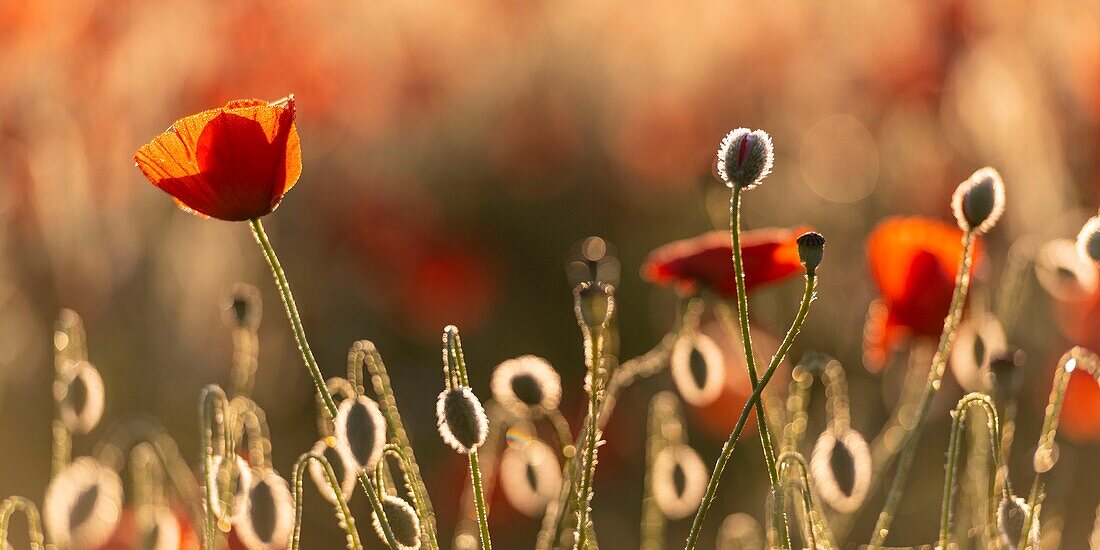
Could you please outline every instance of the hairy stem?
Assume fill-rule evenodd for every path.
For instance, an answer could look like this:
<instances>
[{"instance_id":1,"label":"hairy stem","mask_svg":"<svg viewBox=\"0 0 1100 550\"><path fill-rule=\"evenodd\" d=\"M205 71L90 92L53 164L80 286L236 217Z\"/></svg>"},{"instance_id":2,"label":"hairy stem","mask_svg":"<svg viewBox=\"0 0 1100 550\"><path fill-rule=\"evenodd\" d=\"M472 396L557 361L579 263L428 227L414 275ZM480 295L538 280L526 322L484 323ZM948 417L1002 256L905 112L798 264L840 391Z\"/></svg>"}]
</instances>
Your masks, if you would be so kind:
<instances>
[{"instance_id":1,"label":"hairy stem","mask_svg":"<svg viewBox=\"0 0 1100 550\"><path fill-rule=\"evenodd\" d=\"M294 465L291 479L295 510L294 526L290 542L290 550L299 550L301 527L304 509L302 501L303 493L303 478L310 461L315 461L321 465L324 470L330 489L335 493L337 522L346 534L348 546L351 550L361 550L362 546L355 522L343 494L340 483L327 459L321 454L311 452L301 455Z\"/></svg>"}]
</instances>

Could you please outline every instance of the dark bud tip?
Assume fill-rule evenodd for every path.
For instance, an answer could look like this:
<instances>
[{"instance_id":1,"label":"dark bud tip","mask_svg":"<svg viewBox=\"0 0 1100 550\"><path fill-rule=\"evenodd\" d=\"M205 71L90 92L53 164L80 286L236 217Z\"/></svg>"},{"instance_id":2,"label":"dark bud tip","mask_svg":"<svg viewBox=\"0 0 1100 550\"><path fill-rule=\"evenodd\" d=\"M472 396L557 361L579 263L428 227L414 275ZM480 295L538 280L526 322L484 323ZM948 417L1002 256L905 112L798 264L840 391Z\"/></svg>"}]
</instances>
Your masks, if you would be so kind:
<instances>
[{"instance_id":1,"label":"dark bud tip","mask_svg":"<svg viewBox=\"0 0 1100 550\"><path fill-rule=\"evenodd\" d=\"M995 391L1001 396L1015 396L1021 388L1023 376L1022 369L1026 356L1022 350L1010 349L995 354L990 357L989 367Z\"/></svg>"},{"instance_id":2,"label":"dark bud tip","mask_svg":"<svg viewBox=\"0 0 1100 550\"><path fill-rule=\"evenodd\" d=\"M807 232L797 238L798 251L801 262L807 270L808 273L813 274L822 261L826 240L820 233L814 232Z\"/></svg>"}]
</instances>

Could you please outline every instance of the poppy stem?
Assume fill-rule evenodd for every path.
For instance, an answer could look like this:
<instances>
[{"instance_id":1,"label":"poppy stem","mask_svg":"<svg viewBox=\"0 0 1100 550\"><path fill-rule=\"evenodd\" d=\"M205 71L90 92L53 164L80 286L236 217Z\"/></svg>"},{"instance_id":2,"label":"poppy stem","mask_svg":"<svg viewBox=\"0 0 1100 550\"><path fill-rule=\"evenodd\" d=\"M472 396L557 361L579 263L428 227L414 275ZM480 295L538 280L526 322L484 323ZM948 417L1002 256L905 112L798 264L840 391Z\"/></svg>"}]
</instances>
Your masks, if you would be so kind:
<instances>
[{"instance_id":1,"label":"poppy stem","mask_svg":"<svg viewBox=\"0 0 1100 550\"><path fill-rule=\"evenodd\" d=\"M807 272L806 283L800 307L787 333L759 383L754 386L753 391L743 408L734 428L724 445L713 469L706 492L696 514L684 550L694 550L697 544L703 522L709 509L716 499L721 476L752 411L755 406L761 404L761 395L798 335L804 323L815 295L817 279L816 273ZM773 508L779 507L783 501L773 499ZM776 513L777 518L784 512L780 508ZM774 494L779 494L777 490Z\"/></svg>"},{"instance_id":2,"label":"poppy stem","mask_svg":"<svg viewBox=\"0 0 1100 550\"><path fill-rule=\"evenodd\" d=\"M591 501L594 495L592 485L596 467L597 453L601 431L599 421L599 412L602 407L607 375L602 372L603 348L606 343L604 332L607 327L584 327L585 346L587 354L589 395L584 452L581 464L582 470L579 490L576 497L578 502L575 550L587 550L589 546Z\"/></svg>"},{"instance_id":3,"label":"poppy stem","mask_svg":"<svg viewBox=\"0 0 1100 550\"><path fill-rule=\"evenodd\" d=\"M995 524L996 520L993 514L993 508L990 504L993 499L993 492L996 482L996 473L999 469L1000 445L1000 423L991 398L987 395L975 392L965 396L959 401L952 414L952 426L948 452L941 511L941 524L938 544L937 548L947 548L953 521L953 513L958 484L956 479L960 454L960 447L964 433L963 429L970 409L975 407L982 408L988 417L987 424L989 431L991 454L998 461L990 478L990 492L986 495L985 510L985 532L989 533L989 526Z\"/></svg>"},{"instance_id":4,"label":"poppy stem","mask_svg":"<svg viewBox=\"0 0 1100 550\"><path fill-rule=\"evenodd\" d=\"M0 541L4 542L8 541L10 518L17 512L21 512L25 515L27 524L29 543L31 550L43 550L45 546L41 525L39 510L32 501L23 497L13 496L5 499L0 505Z\"/></svg>"},{"instance_id":5,"label":"poppy stem","mask_svg":"<svg viewBox=\"0 0 1100 550\"><path fill-rule=\"evenodd\" d=\"M906 433L901 456L886 501L877 521L869 549L874 550L882 546L887 538L894 515L900 503L909 471L915 458L917 444L934 397L940 387L947 361L952 349L957 328L962 315L969 287L972 261L972 251L975 234L972 230L963 234L962 243L963 248L950 308L944 323L937 351L933 358L925 389L918 408L919 412L911 429Z\"/></svg>"},{"instance_id":6,"label":"poppy stem","mask_svg":"<svg viewBox=\"0 0 1100 550\"><path fill-rule=\"evenodd\" d=\"M461 344L461 340L457 328L452 325L445 328L444 341L444 363L445 373L448 379L448 389L454 389L460 387L469 388L468 373ZM488 525L488 510L485 500L477 448L471 448L468 454L469 467L473 497L478 521L480 541L482 550L491 550L492 546Z\"/></svg>"},{"instance_id":7,"label":"poppy stem","mask_svg":"<svg viewBox=\"0 0 1100 550\"><path fill-rule=\"evenodd\" d=\"M376 518L381 528L386 544L392 549L402 548L397 542L388 519L383 508L378 492L372 483L369 478L370 474L366 469L360 469L358 473L358 477L360 484L367 495Z\"/></svg>"},{"instance_id":8,"label":"poppy stem","mask_svg":"<svg viewBox=\"0 0 1100 550\"><path fill-rule=\"evenodd\" d=\"M296 339L298 348L303 360L313 379L317 392L321 397L325 407L331 418L335 418L337 414L337 408L334 402L308 343L296 304L284 271L259 218L252 218L250 224L254 235L263 252L272 272Z\"/></svg>"},{"instance_id":9,"label":"poppy stem","mask_svg":"<svg viewBox=\"0 0 1100 550\"><path fill-rule=\"evenodd\" d=\"M329 462L323 455L309 452L300 456L294 465L292 473L292 483L295 511L294 526L289 546L290 550L298 550L300 546L300 539L302 520L304 509L302 501L303 493L303 481L306 469L311 461L315 461L323 468L328 485L335 495L336 505L336 515L338 524L345 530L347 545L350 550L362 550L362 544L356 527L355 520L351 513L339 482Z\"/></svg>"}]
</instances>

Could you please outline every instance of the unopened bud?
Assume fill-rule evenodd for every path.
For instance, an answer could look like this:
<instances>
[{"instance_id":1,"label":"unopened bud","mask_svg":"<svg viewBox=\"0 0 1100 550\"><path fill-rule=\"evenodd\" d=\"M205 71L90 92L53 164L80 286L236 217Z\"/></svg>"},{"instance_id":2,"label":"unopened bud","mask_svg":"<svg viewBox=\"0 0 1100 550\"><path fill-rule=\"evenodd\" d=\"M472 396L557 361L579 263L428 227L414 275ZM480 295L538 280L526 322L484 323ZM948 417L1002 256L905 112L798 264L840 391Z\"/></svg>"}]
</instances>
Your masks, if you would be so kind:
<instances>
[{"instance_id":1,"label":"unopened bud","mask_svg":"<svg viewBox=\"0 0 1100 550\"><path fill-rule=\"evenodd\" d=\"M819 233L815 232L806 232L797 238L798 251L801 262L806 269L809 275L813 275L822 260L826 241L824 237Z\"/></svg>"},{"instance_id":2,"label":"unopened bud","mask_svg":"<svg viewBox=\"0 0 1100 550\"><path fill-rule=\"evenodd\" d=\"M461 454L467 454L481 446L487 437L488 421L483 407L476 395L466 386L443 391L439 394L436 407L437 425L441 436L446 443Z\"/></svg>"},{"instance_id":3,"label":"unopened bud","mask_svg":"<svg viewBox=\"0 0 1100 550\"><path fill-rule=\"evenodd\" d=\"M226 323L231 327L252 330L256 330L259 324L262 312L262 303L259 290L251 285L240 283L233 285L225 300L223 310Z\"/></svg>"},{"instance_id":4,"label":"unopened bud","mask_svg":"<svg viewBox=\"0 0 1100 550\"><path fill-rule=\"evenodd\" d=\"M978 170L958 186L952 197L952 209L959 226L963 231L984 234L994 226L1004 212L1005 204L1005 194L1003 181L999 173L991 167L985 167Z\"/></svg>"},{"instance_id":5,"label":"unopened bud","mask_svg":"<svg viewBox=\"0 0 1100 550\"><path fill-rule=\"evenodd\" d=\"M773 163L773 146L770 136L763 130L750 130L746 128L739 128L728 133L722 141L717 153L717 167L720 177L728 187L748 190L758 185L770 173Z\"/></svg>"},{"instance_id":6,"label":"unopened bud","mask_svg":"<svg viewBox=\"0 0 1100 550\"><path fill-rule=\"evenodd\" d=\"M596 282L586 282L577 286L574 291L575 305L575 313L580 324L590 328L607 326L614 313L615 304L614 295L614 288L608 284Z\"/></svg>"},{"instance_id":7,"label":"unopened bud","mask_svg":"<svg viewBox=\"0 0 1100 550\"><path fill-rule=\"evenodd\" d=\"M420 524L414 508L401 498L391 495L386 495L380 503L399 550L417 550L421 547L420 534ZM372 525L381 540L386 541L385 533L376 513L372 513Z\"/></svg>"},{"instance_id":8,"label":"unopened bud","mask_svg":"<svg viewBox=\"0 0 1100 550\"><path fill-rule=\"evenodd\" d=\"M1076 245L1081 257L1087 261L1100 263L1100 216L1096 216L1089 219L1083 227L1077 238Z\"/></svg>"}]
</instances>

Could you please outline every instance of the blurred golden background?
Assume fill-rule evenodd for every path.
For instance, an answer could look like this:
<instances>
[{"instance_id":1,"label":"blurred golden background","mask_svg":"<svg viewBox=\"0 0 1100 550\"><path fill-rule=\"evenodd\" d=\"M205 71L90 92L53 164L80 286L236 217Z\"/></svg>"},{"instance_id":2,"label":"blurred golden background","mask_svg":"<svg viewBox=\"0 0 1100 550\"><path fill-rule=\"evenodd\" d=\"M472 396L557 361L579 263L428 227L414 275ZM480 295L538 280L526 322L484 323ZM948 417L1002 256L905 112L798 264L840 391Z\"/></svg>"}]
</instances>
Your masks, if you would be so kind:
<instances>
[{"instance_id":1,"label":"blurred golden background","mask_svg":"<svg viewBox=\"0 0 1100 550\"><path fill-rule=\"evenodd\" d=\"M648 350L672 321L673 294L638 278L644 255L663 243L728 226L728 193L711 175L715 147L731 127L765 128L776 142L776 171L745 203L747 227L811 225L830 239L816 305L792 358L812 349L841 358L852 382L853 427L871 436L883 423L894 398L861 365L862 327L875 291L866 268L865 235L886 215L916 213L950 221L949 193L978 166L995 165L1006 179L1008 210L986 244L989 256L975 300L989 299L1013 242L1072 236L1100 202L1100 5L1088 0L769 2L639 0L628 4L535 0L408 1L2 0L0 21L0 492L40 499L49 477L53 322L62 306L82 313L92 356L108 387L105 426L137 416L158 417L193 464L198 456L197 398L202 385L227 382L232 346L220 309L232 282L259 286L265 302L256 401L269 412L276 468L283 472L316 439L315 402L267 271L246 226L184 216L133 167L133 151L177 118L236 98L297 96L304 174L279 211L265 221L292 282L316 353L326 375L339 374L352 341L369 337L386 357L445 535L450 533L465 466L434 434L433 399L442 388L439 337L446 323L461 327L474 390L487 394L488 372L503 359L527 353L545 356L563 373L565 413L583 416L582 355L565 268L580 239L597 234L612 243L618 259L623 358ZM637 547L646 405L652 392L671 385L666 375L629 390L608 432L594 504L596 524L616 537L606 548ZM1028 376L1013 472L1024 487L1054 361L1068 345L1052 324L1048 298L1039 290L1020 305L1025 319L1010 339L1028 353ZM1062 545L1080 549L1090 534L1100 486L1097 449L1085 441L1064 446L1048 499L1067 516ZM942 410L926 432L916 471L892 540L926 543L935 533L948 425ZM763 516L764 472L755 439L747 438L727 475L719 509ZM788 283L753 297L760 326L781 332L798 304L799 284ZM490 519L500 548L527 547L538 526L499 503ZM326 512L306 515L307 548L333 548L342 541ZM876 487L852 534L865 542L883 496ZM709 466L724 436L702 431L692 436ZM78 455L91 451L95 434L74 442ZM962 394L953 386L943 408Z\"/></svg>"}]
</instances>

